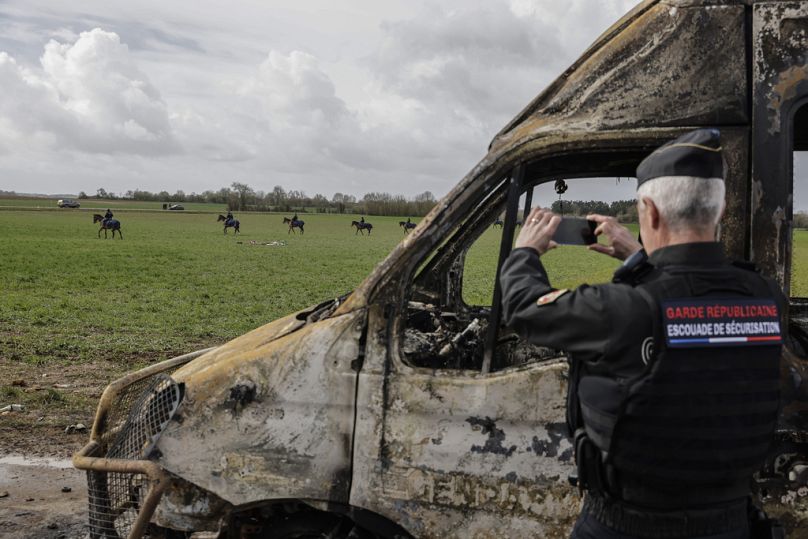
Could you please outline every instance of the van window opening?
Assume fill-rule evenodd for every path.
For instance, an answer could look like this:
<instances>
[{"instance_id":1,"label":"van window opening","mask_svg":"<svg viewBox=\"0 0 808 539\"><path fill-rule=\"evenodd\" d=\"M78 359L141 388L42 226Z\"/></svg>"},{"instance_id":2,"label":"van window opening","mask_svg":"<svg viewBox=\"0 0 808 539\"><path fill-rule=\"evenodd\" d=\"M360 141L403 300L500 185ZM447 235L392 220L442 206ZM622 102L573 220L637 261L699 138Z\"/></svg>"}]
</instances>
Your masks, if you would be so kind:
<instances>
[{"instance_id":1,"label":"van window opening","mask_svg":"<svg viewBox=\"0 0 808 539\"><path fill-rule=\"evenodd\" d=\"M801 107L795 115L793 128L794 138L793 143L792 209L792 250L790 274L790 296L794 298L808 298L808 104Z\"/></svg>"},{"instance_id":2,"label":"van window opening","mask_svg":"<svg viewBox=\"0 0 808 539\"><path fill-rule=\"evenodd\" d=\"M504 230L508 183L507 179L484 197L447 239L425 256L417 266L408 298L406 315L401 326L403 333L400 343L401 359L411 367L476 372L482 371L486 341L491 339L489 328L496 272ZM550 163L560 174L549 177L531 162L527 181L518 202L517 221L524 221L527 193L531 192L531 208L536 206L560 208L554 180L565 179L569 187L562 197L565 215L576 215L589 212L612 213L612 203L621 200L619 216L623 222L636 222L635 180L627 176L610 176L609 172L623 173L634 170L639 159L645 152L597 154L590 162L591 172L562 170L572 165L569 155ZM552 271L561 278L560 285L573 286L586 282L608 281L619 262L581 247L566 246L549 255ZM559 351L526 343L510 330L497 331L492 372L561 358ZM597 260L601 273L593 274L591 258ZM606 203L600 208L593 200Z\"/></svg>"}]
</instances>

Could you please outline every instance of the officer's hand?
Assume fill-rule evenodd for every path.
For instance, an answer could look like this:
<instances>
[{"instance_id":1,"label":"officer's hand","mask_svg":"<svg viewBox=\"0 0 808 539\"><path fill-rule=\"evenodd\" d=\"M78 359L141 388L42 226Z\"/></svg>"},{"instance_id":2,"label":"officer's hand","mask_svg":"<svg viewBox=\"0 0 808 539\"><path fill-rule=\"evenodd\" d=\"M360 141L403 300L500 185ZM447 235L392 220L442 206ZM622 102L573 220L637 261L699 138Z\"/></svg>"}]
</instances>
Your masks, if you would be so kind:
<instances>
[{"instance_id":1,"label":"officer's hand","mask_svg":"<svg viewBox=\"0 0 808 539\"><path fill-rule=\"evenodd\" d=\"M561 221L561 217L548 210L535 207L530 213L525 221L517 238L515 244L515 248L527 247L535 249L540 255L557 246L556 242L551 240L558 226Z\"/></svg>"},{"instance_id":2,"label":"officer's hand","mask_svg":"<svg viewBox=\"0 0 808 539\"><path fill-rule=\"evenodd\" d=\"M620 260L624 260L634 253L642 248L642 245L635 239L630 231L625 227L619 224L614 217L593 214L587 216L587 219L599 223L594 232L595 236L605 235L609 241L609 245L597 244L588 245L588 249L611 256Z\"/></svg>"}]
</instances>

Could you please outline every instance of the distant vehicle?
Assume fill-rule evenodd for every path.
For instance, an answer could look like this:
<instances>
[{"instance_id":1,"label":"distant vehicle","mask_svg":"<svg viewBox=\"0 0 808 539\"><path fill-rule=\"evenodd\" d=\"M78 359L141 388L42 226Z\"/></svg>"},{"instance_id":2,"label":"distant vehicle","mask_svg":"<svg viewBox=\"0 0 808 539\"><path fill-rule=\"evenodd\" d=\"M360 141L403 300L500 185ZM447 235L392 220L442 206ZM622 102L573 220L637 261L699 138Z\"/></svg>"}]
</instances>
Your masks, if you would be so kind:
<instances>
[{"instance_id":1,"label":"distant vehicle","mask_svg":"<svg viewBox=\"0 0 808 539\"><path fill-rule=\"evenodd\" d=\"M57 201L57 206L61 208L80 208L80 203L72 199L61 199Z\"/></svg>"},{"instance_id":2,"label":"distant vehicle","mask_svg":"<svg viewBox=\"0 0 808 539\"><path fill-rule=\"evenodd\" d=\"M167 209L170 210L183 210L185 209L184 206L183 206L179 204L172 204L174 205L169 205Z\"/></svg>"}]
</instances>

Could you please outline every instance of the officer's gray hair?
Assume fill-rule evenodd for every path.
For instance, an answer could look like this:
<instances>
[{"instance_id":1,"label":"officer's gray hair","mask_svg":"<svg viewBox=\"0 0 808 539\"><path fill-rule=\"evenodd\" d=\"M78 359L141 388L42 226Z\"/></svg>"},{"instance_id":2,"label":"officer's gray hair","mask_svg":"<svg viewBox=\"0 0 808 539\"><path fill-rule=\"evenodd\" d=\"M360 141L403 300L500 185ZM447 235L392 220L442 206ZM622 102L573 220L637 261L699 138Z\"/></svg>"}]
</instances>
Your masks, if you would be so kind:
<instances>
[{"instance_id":1,"label":"officer's gray hair","mask_svg":"<svg viewBox=\"0 0 808 539\"><path fill-rule=\"evenodd\" d=\"M708 179L686 176L671 176L655 178L640 185L637 191L637 196L640 208L644 206L643 197L650 198L658 209L662 218L672 230L679 231L686 229L701 229L714 228L718 223L725 205L725 182L719 178Z\"/></svg>"}]
</instances>

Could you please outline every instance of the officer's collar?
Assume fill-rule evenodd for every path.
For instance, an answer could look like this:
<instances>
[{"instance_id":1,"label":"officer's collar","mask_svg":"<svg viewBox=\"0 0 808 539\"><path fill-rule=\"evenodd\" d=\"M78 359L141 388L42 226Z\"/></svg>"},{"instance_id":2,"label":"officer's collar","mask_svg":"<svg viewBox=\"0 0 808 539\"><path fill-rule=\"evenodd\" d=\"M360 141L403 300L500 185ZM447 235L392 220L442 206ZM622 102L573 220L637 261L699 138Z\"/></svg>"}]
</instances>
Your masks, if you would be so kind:
<instances>
[{"instance_id":1,"label":"officer's collar","mask_svg":"<svg viewBox=\"0 0 808 539\"><path fill-rule=\"evenodd\" d=\"M649 262L655 266L678 265L682 264L693 265L717 265L725 262L726 260L722 244L718 242L696 242L694 243L687 243L668 246L657 249L649 256Z\"/></svg>"}]
</instances>

